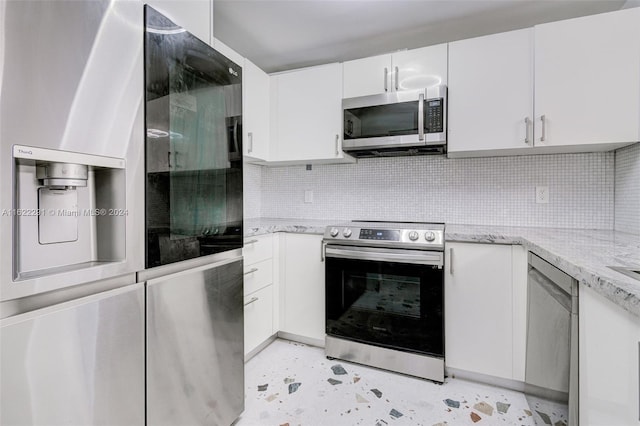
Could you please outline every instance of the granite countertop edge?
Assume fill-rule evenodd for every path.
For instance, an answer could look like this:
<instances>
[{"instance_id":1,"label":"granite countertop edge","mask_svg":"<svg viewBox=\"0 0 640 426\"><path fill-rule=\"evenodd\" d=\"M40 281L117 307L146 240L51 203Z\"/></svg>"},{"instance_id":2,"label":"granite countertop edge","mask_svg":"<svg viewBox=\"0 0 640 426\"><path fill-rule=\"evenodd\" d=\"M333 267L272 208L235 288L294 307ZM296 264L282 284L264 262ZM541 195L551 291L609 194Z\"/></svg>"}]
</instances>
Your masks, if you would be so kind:
<instances>
[{"instance_id":1,"label":"granite countertop edge","mask_svg":"<svg viewBox=\"0 0 640 426\"><path fill-rule=\"evenodd\" d=\"M621 233L615 231L517 227L447 224L445 232L445 242L462 242L519 245L534 253L624 309L640 318L640 281L611 270L607 266L631 266L640 264L640 236ZM245 222L245 237L255 236L278 232L316 234L322 235L327 226L348 222L344 220L265 219L250 219ZM565 244L557 244L563 236L567 239L579 237L585 239L594 233L606 242L598 249L605 250L617 249L616 239L639 241L621 245L624 256L620 257L607 252L602 254L602 262L587 261L593 254L588 244L571 247Z\"/></svg>"}]
</instances>

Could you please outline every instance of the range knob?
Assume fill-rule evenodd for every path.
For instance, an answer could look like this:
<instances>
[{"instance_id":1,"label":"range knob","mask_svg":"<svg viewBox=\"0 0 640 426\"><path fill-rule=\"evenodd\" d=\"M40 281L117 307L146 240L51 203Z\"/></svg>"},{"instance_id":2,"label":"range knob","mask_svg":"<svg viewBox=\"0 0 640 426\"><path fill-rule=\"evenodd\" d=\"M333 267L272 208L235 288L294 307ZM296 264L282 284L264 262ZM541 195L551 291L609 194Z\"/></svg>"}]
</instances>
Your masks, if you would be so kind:
<instances>
[{"instance_id":1,"label":"range knob","mask_svg":"<svg viewBox=\"0 0 640 426\"><path fill-rule=\"evenodd\" d=\"M331 237L337 237L338 233L339 235L339 230L336 228L331 228L330 233Z\"/></svg>"},{"instance_id":2,"label":"range knob","mask_svg":"<svg viewBox=\"0 0 640 426\"><path fill-rule=\"evenodd\" d=\"M430 242L435 240L435 233L431 231L427 231L425 234L425 239Z\"/></svg>"},{"instance_id":3,"label":"range knob","mask_svg":"<svg viewBox=\"0 0 640 426\"><path fill-rule=\"evenodd\" d=\"M345 228L343 231L343 235L345 238L349 238L352 234L352 230L349 228Z\"/></svg>"},{"instance_id":4,"label":"range knob","mask_svg":"<svg viewBox=\"0 0 640 426\"><path fill-rule=\"evenodd\" d=\"M419 235L417 231L412 231L410 232L409 232L408 236L411 241L414 241L418 239L419 237Z\"/></svg>"}]
</instances>

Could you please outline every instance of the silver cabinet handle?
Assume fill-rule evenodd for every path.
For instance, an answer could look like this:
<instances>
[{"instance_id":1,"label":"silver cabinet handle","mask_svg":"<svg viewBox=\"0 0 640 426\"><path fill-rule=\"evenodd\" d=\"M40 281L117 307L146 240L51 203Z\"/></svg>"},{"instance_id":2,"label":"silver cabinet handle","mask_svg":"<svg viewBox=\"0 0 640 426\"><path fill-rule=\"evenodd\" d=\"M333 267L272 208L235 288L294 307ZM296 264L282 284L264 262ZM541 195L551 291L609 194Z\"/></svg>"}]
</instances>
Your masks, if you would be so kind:
<instances>
[{"instance_id":1,"label":"silver cabinet handle","mask_svg":"<svg viewBox=\"0 0 640 426\"><path fill-rule=\"evenodd\" d=\"M321 241L321 262L323 262L325 261L326 253L326 245L325 241Z\"/></svg>"},{"instance_id":2,"label":"silver cabinet handle","mask_svg":"<svg viewBox=\"0 0 640 426\"><path fill-rule=\"evenodd\" d=\"M251 153L253 150L253 133L249 131L247 135L249 140L248 153Z\"/></svg>"},{"instance_id":3,"label":"silver cabinet handle","mask_svg":"<svg viewBox=\"0 0 640 426\"><path fill-rule=\"evenodd\" d=\"M338 156L339 154L339 134L336 134L335 141L335 155Z\"/></svg>"},{"instance_id":4,"label":"silver cabinet handle","mask_svg":"<svg viewBox=\"0 0 640 426\"><path fill-rule=\"evenodd\" d=\"M254 240L245 241L244 244L245 245L249 245L257 243L259 241L256 239L252 239Z\"/></svg>"},{"instance_id":5,"label":"silver cabinet handle","mask_svg":"<svg viewBox=\"0 0 640 426\"><path fill-rule=\"evenodd\" d=\"M418 110L418 125L419 141L424 141L424 94L420 92L418 103L419 101Z\"/></svg>"},{"instance_id":6,"label":"silver cabinet handle","mask_svg":"<svg viewBox=\"0 0 640 426\"><path fill-rule=\"evenodd\" d=\"M244 306L247 306L259 300L259 298L257 297L252 297L248 302L244 303Z\"/></svg>"},{"instance_id":7,"label":"silver cabinet handle","mask_svg":"<svg viewBox=\"0 0 640 426\"><path fill-rule=\"evenodd\" d=\"M395 67L395 90L398 91L399 89L399 68L397 67Z\"/></svg>"},{"instance_id":8,"label":"silver cabinet handle","mask_svg":"<svg viewBox=\"0 0 640 426\"><path fill-rule=\"evenodd\" d=\"M531 121L528 116L525 119L525 125L526 125L525 129L526 133L525 136L524 143L528 145L530 141L529 139L530 127Z\"/></svg>"},{"instance_id":9,"label":"silver cabinet handle","mask_svg":"<svg viewBox=\"0 0 640 426\"><path fill-rule=\"evenodd\" d=\"M541 115L542 131L540 141L543 142L545 141L546 135L546 119L545 115Z\"/></svg>"},{"instance_id":10,"label":"silver cabinet handle","mask_svg":"<svg viewBox=\"0 0 640 426\"><path fill-rule=\"evenodd\" d=\"M449 253L449 259L450 275L453 275L454 270L453 269L453 248L450 248Z\"/></svg>"},{"instance_id":11,"label":"silver cabinet handle","mask_svg":"<svg viewBox=\"0 0 640 426\"><path fill-rule=\"evenodd\" d=\"M243 275L248 275L254 273L258 271L258 268L253 268L248 271L243 273L245 274Z\"/></svg>"},{"instance_id":12,"label":"silver cabinet handle","mask_svg":"<svg viewBox=\"0 0 640 426\"><path fill-rule=\"evenodd\" d=\"M172 168L171 159L171 153L169 150L167 154L168 167L171 168Z\"/></svg>"},{"instance_id":13,"label":"silver cabinet handle","mask_svg":"<svg viewBox=\"0 0 640 426\"><path fill-rule=\"evenodd\" d=\"M386 93L388 90L388 70L385 66L384 71L384 89Z\"/></svg>"}]
</instances>

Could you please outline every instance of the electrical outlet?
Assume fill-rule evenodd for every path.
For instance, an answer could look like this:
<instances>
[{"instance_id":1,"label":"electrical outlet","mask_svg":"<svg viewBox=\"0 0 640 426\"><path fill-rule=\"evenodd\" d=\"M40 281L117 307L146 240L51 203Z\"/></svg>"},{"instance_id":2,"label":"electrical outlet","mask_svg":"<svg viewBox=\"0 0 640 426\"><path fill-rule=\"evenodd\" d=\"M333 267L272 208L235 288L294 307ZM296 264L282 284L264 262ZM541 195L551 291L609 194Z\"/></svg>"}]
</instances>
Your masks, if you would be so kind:
<instances>
[{"instance_id":1,"label":"electrical outlet","mask_svg":"<svg viewBox=\"0 0 640 426\"><path fill-rule=\"evenodd\" d=\"M311 190L305 190L304 193L304 202L307 203L313 203L313 191Z\"/></svg>"},{"instance_id":2,"label":"electrical outlet","mask_svg":"<svg viewBox=\"0 0 640 426\"><path fill-rule=\"evenodd\" d=\"M536 186L535 191L535 200L537 204L545 204L549 203L549 187L547 186Z\"/></svg>"}]
</instances>

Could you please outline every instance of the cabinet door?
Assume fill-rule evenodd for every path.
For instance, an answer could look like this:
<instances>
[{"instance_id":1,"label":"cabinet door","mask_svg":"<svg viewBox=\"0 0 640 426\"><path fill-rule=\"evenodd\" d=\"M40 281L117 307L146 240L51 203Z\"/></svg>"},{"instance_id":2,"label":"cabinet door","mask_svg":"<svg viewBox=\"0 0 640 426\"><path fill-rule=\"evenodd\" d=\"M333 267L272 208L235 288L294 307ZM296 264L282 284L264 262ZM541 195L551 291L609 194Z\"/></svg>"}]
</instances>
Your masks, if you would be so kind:
<instances>
[{"instance_id":1,"label":"cabinet door","mask_svg":"<svg viewBox=\"0 0 640 426\"><path fill-rule=\"evenodd\" d=\"M533 106L533 28L515 31L454 42L449 44L449 117L448 153L453 157L456 153L485 151L489 154L496 150L525 150L533 146L532 134ZM531 120L529 124L524 120Z\"/></svg>"},{"instance_id":2,"label":"cabinet door","mask_svg":"<svg viewBox=\"0 0 640 426\"><path fill-rule=\"evenodd\" d=\"M145 2L176 23L206 43L212 46L213 22L213 4L212 0L149 0Z\"/></svg>"},{"instance_id":3,"label":"cabinet door","mask_svg":"<svg viewBox=\"0 0 640 426\"><path fill-rule=\"evenodd\" d=\"M579 291L579 312L580 400L580 424L595 426L623 426L640 425L639 388L640 338L640 319L629 312L624 310L590 288L581 285Z\"/></svg>"},{"instance_id":4,"label":"cabinet door","mask_svg":"<svg viewBox=\"0 0 640 426\"><path fill-rule=\"evenodd\" d=\"M391 55L387 54L355 60L343 62L343 98L347 98L372 95L391 91L391 75L392 71L391 62Z\"/></svg>"},{"instance_id":5,"label":"cabinet door","mask_svg":"<svg viewBox=\"0 0 640 426\"><path fill-rule=\"evenodd\" d=\"M245 297L244 306L244 354L245 356L274 334L272 317L273 313L273 286L269 285Z\"/></svg>"},{"instance_id":6,"label":"cabinet door","mask_svg":"<svg viewBox=\"0 0 640 426\"><path fill-rule=\"evenodd\" d=\"M397 52L392 54L392 74L393 90L399 91L421 89L430 87L441 84L447 84L447 43L427 47Z\"/></svg>"},{"instance_id":7,"label":"cabinet door","mask_svg":"<svg viewBox=\"0 0 640 426\"><path fill-rule=\"evenodd\" d=\"M322 160L343 158L340 136L341 132L341 101L342 67L337 63L293 71L276 75L272 81L275 107L275 126L272 155L270 159L276 161Z\"/></svg>"},{"instance_id":8,"label":"cabinet door","mask_svg":"<svg viewBox=\"0 0 640 426\"><path fill-rule=\"evenodd\" d=\"M640 137L640 8L634 8L625 10L535 26L535 95L536 135L535 144L539 146L589 144L637 141ZM544 132L541 117L545 117Z\"/></svg>"},{"instance_id":9,"label":"cabinet door","mask_svg":"<svg viewBox=\"0 0 640 426\"><path fill-rule=\"evenodd\" d=\"M512 267L511 246L504 245L461 243L447 243L445 257L445 362L448 367L503 378L512 378L513 372Z\"/></svg>"},{"instance_id":10,"label":"cabinet door","mask_svg":"<svg viewBox=\"0 0 640 426\"><path fill-rule=\"evenodd\" d=\"M254 159L267 160L268 156L270 124L269 120L270 108L270 79L267 74L247 59L245 59L243 72L244 98L243 106L244 106L243 126L244 138L243 154Z\"/></svg>"},{"instance_id":11,"label":"cabinet door","mask_svg":"<svg viewBox=\"0 0 640 426\"><path fill-rule=\"evenodd\" d=\"M245 238L243 244L243 254L246 265L250 265L272 258L274 254L274 250L273 246L274 242L272 234L266 234L264 235L254 236Z\"/></svg>"},{"instance_id":12,"label":"cabinet door","mask_svg":"<svg viewBox=\"0 0 640 426\"><path fill-rule=\"evenodd\" d=\"M285 234L284 245L282 249L284 256L284 275L281 283L282 303L280 307L281 311L281 330L290 333L312 339L324 341L325 333L325 272L320 253L322 237L321 235L298 234Z\"/></svg>"}]
</instances>

